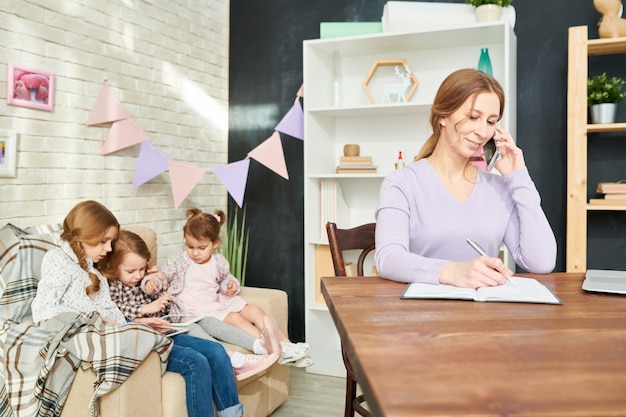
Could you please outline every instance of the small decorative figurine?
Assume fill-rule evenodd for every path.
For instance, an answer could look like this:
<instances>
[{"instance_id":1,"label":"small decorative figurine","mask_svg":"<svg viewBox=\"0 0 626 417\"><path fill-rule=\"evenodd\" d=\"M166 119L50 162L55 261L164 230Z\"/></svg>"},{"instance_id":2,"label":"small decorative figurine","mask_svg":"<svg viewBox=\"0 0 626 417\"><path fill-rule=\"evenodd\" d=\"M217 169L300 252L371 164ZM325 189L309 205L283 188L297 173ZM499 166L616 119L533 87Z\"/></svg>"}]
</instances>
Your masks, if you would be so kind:
<instances>
[{"instance_id":1,"label":"small decorative figurine","mask_svg":"<svg viewBox=\"0 0 626 417\"><path fill-rule=\"evenodd\" d=\"M595 8L602 16L598 23L598 29L599 37L601 38L626 37L626 19L621 18L622 10L622 4L621 0L594 0L593 3Z\"/></svg>"},{"instance_id":2,"label":"small decorative figurine","mask_svg":"<svg viewBox=\"0 0 626 417\"><path fill-rule=\"evenodd\" d=\"M395 95L396 99L396 102L407 102L406 93L407 89L411 84L411 70L406 63L401 71L400 69L401 67L396 65L394 69L395 76L396 74L401 82L399 83L384 84L383 89L383 102L391 102L391 98Z\"/></svg>"},{"instance_id":3,"label":"small decorative figurine","mask_svg":"<svg viewBox=\"0 0 626 417\"><path fill-rule=\"evenodd\" d=\"M386 60L376 60L362 83L362 87L369 98L372 104L376 104L376 101L368 86L379 67L386 66L395 66L394 73L400 78L401 82L399 83L383 84L383 102L391 102L392 96L395 96L397 102L406 102L410 101L418 86L418 81L405 59L388 59ZM407 94L409 86L410 88Z\"/></svg>"},{"instance_id":4,"label":"small decorative figurine","mask_svg":"<svg viewBox=\"0 0 626 417\"><path fill-rule=\"evenodd\" d=\"M395 164L395 169L401 169L405 167L405 163L402 151L399 151L398 158Z\"/></svg>"}]
</instances>

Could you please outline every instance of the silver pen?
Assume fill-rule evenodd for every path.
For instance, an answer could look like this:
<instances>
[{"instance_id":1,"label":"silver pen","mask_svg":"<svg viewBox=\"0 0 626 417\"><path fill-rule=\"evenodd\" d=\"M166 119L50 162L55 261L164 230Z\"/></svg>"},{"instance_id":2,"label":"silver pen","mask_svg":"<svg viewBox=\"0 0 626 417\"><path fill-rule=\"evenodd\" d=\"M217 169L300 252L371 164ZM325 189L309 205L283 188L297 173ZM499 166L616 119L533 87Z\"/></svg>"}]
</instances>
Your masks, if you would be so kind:
<instances>
[{"instance_id":1,"label":"silver pen","mask_svg":"<svg viewBox=\"0 0 626 417\"><path fill-rule=\"evenodd\" d=\"M488 256L488 255L485 251L479 244L472 240L473 239L468 238L466 241L479 255L484 256ZM516 285L511 279L507 278L507 282L515 286Z\"/></svg>"}]
</instances>

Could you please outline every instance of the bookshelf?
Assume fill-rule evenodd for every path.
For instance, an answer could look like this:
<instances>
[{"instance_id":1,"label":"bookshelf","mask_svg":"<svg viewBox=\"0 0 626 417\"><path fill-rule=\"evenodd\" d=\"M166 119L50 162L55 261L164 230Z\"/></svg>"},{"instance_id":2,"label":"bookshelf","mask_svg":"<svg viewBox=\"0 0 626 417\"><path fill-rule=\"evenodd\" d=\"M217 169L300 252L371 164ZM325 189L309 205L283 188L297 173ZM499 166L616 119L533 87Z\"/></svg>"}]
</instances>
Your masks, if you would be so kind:
<instances>
[{"instance_id":1,"label":"bookshelf","mask_svg":"<svg viewBox=\"0 0 626 417\"><path fill-rule=\"evenodd\" d=\"M568 36L568 86L567 109L567 203L566 248L566 272L585 272L587 268L587 245L588 213L592 211L626 211L626 205L609 203L600 205L597 201L589 202L588 177L588 134L593 133L618 132L626 132L626 123L600 124L588 124L587 93L588 66L590 56L621 54L626 53L626 38L588 39L588 26L569 27Z\"/></svg>"},{"instance_id":2,"label":"bookshelf","mask_svg":"<svg viewBox=\"0 0 626 417\"><path fill-rule=\"evenodd\" d=\"M428 120L431 104L437 89L447 75L460 68L476 68L482 48L488 48L495 76L503 86L508 99L502 125L516 137L516 37L508 21L499 21L435 30L427 30L408 33L382 33L340 38L307 40L303 42L304 84L304 196L305 202L304 259L306 339L315 355L315 365L307 368L307 372L339 376L345 375L339 339L325 304L319 295L319 255L328 244L320 214L321 182L335 181L342 191L345 213L339 227L346 228L375 221L374 216L380 186L384 177L394 170L399 151L403 152L407 163L411 161L431 132ZM380 68L368 84L368 88L377 101L373 105L361 85L375 61L405 59L420 84L408 102L382 103L382 84L395 81L393 68ZM335 172L345 144L359 144L362 155L372 156L377 173L353 174Z\"/></svg>"}]
</instances>

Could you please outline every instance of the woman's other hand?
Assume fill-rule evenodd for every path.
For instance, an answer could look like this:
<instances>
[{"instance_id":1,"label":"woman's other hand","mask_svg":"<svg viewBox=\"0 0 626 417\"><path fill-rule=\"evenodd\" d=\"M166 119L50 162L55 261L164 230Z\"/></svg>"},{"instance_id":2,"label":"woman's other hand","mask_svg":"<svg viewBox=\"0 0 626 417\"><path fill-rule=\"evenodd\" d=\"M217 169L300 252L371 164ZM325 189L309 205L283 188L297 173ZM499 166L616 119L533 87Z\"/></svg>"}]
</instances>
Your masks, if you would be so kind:
<instances>
[{"instance_id":1,"label":"woman's other hand","mask_svg":"<svg viewBox=\"0 0 626 417\"><path fill-rule=\"evenodd\" d=\"M453 285L458 287L473 288L501 285L505 283L507 279L511 277L514 273L498 258L482 256L465 262L449 262L440 270L439 283Z\"/></svg>"}]
</instances>

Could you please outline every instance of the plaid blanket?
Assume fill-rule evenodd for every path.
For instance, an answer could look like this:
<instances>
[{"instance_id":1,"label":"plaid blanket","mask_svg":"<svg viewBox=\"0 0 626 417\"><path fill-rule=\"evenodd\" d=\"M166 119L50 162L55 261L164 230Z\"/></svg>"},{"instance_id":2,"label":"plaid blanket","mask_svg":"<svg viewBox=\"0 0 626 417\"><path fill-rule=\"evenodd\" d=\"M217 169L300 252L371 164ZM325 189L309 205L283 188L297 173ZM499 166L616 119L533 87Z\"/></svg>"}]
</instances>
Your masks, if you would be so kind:
<instances>
[{"instance_id":1,"label":"plaid blanket","mask_svg":"<svg viewBox=\"0 0 626 417\"><path fill-rule=\"evenodd\" d=\"M105 323L98 313L65 313L37 325L31 322L30 304L35 295L41 261L47 250L58 245L58 238L52 234L30 233L9 224L0 229L0 352L2 359L0 366L0 417L56 416L60 414L81 361L91 363L97 377L91 402L92 415L98 415L98 399L124 382L133 370L137 368L153 349L160 355L163 373L171 347L171 341L148 327L136 324L117 326Z\"/></svg>"}]
</instances>

